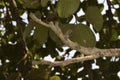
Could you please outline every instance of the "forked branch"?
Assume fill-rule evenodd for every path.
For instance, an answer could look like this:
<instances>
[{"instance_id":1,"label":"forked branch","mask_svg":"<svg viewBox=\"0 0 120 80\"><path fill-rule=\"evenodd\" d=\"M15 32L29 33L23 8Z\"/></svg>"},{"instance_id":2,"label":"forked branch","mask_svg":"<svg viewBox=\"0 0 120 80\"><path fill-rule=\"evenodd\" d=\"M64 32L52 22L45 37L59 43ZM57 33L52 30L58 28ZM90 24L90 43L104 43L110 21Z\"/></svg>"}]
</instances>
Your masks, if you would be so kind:
<instances>
[{"instance_id":1,"label":"forked branch","mask_svg":"<svg viewBox=\"0 0 120 80\"><path fill-rule=\"evenodd\" d=\"M51 29L61 40L64 44L74 50L76 50L80 52L86 56L82 57L74 58L68 60L62 61L56 61L52 63L53 62L41 60L42 61L33 61L33 64L46 64L52 66L65 66L70 64L79 62L88 60L92 60L97 58L105 56L103 57L105 57L120 56L120 48L114 49L105 49L91 48L87 48L80 45L75 42L71 41L68 37L67 38L65 34L63 34L59 26L58 22L57 22L54 24L53 22L47 23L44 22L39 19L32 13L30 13L30 16L33 20L41 25L42 25Z\"/></svg>"}]
</instances>

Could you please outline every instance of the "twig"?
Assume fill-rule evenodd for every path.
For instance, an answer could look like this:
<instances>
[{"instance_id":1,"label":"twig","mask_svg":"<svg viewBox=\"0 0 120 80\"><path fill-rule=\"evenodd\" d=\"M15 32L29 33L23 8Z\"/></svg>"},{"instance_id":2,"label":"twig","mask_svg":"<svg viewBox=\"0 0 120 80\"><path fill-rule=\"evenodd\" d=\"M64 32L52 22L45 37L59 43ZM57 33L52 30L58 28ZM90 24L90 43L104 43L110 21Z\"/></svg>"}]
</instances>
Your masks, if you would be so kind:
<instances>
[{"instance_id":1,"label":"twig","mask_svg":"<svg viewBox=\"0 0 120 80\"><path fill-rule=\"evenodd\" d=\"M58 61L52 62L44 60L36 61L35 60L31 63L34 65L42 64L43 65L48 65L52 67L55 66L66 66L73 63L76 63L88 60L92 60L98 58L100 56L93 55L89 55L91 56L80 57L76 58L68 59L64 61Z\"/></svg>"}]
</instances>

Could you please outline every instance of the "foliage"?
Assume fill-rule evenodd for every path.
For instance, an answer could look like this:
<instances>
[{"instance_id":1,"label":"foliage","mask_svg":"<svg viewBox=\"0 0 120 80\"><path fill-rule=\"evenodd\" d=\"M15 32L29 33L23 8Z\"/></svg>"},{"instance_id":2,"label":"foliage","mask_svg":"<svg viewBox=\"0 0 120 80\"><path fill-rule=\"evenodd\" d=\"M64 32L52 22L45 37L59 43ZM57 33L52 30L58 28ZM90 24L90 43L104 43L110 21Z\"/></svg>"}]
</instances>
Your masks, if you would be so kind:
<instances>
[{"instance_id":1,"label":"foliage","mask_svg":"<svg viewBox=\"0 0 120 80\"><path fill-rule=\"evenodd\" d=\"M59 25L65 35L67 31L72 30L72 31L69 36L71 40L83 46L88 47L95 47L103 49L114 48L120 48L120 41L119 37L120 33L120 1L118 0L104 0L103 2L104 3L98 3L98 0L4 0L0 0L0 62L0 80L21 80L19 79L23 78L26 80L77 80L78 78L82 78L82 80L119 80L119 78L117 74L120 70L120 58L118 57L106 58L98 58L100 59L71 64L67 66L63 67L63 66L52 67L52 68L47 65L32 65L32 60L38 60L43 59L47 56L49 55L57 61L63 61L67 58L64 56L70 56L71 49L69 48L65 50L62 49L64 45L54 32L50 30L50 29L36 23L29 17L29 13L32 12L39 18L43 21L47 23L51 21L56 22L57 20L60 24ZM27 18L28 22L24 22L24 20L20 17L24 14L27 14ZM63 52L61 51L65 51L65 53L62 58L58 58L59 54L59 52ZM75 52L72 58L76 57L81 56L81 53L77 52ZM95 33L99 33L99 41L95 41ZM99 68L93 69L92 64L94 63L99 66ZM83 10L84 14L79 16L78 12ZM70 23L73 18L75 18L75 22L74 23ZM108 5L102 5L105 3L104 1L106 1ZM16 5L16 6L11 2L15 1ZM93 30L91 29L91 25L93 26ZM106 11L105 8L107 6L108 8ZM105 11L106 12L102 13L104 9Z\"/></svg>"}]
</instances>

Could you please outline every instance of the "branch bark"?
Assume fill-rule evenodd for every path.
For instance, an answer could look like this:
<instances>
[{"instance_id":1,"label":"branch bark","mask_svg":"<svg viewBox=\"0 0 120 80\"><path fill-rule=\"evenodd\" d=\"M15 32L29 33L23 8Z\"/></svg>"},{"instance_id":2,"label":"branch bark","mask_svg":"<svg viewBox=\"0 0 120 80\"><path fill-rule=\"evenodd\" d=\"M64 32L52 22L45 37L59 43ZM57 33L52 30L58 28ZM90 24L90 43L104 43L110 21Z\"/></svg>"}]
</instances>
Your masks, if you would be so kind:
<instances>
[{"instance_id":1,"label":"branch bark","mask_svg":"<svg viewBox=\"0 0 120 80\"><path fill-rule=\"evenodd\" d=\"M92 60L97 58L100 57L95 55L91 55L89 56L80 57L76 58L68 59L64 61L58 61L52 62L44 60L36 61L35 60L31 63L34 65L43 64L44 65L48 65L52 67L55 66L66 66L70 64L76 63L88 60Z\"/></svg>"},{"instance_id":2,"label":"branch bark","mask_svg":"<svg viewBox=\"0 0 120 80\"><path fill-rule=\"evenodd\" d=\"M120 48L114 49L106 49L92 48L87 48L80 45L72 41L67 37L63 34L58 24L58 22L57 22L54 24L53 22L47 23L44 22L39 19L32 13L30 13L30 16L33 20L41 25L45 25L44 26L49 28L60 38L63 43L71 48L71 49L76 50L80 52L85 55L84 57L74 58L63 61L56 61L52 63L53 62L41 60L42 61L33 61L33 63L34 65L39 64L44 64L52 66L65 66L70 64L79 62L83 61L96 59L100 57L104 57L102 56L106 57L119 56L120 56Z\"/></svg>"}]
</instances>

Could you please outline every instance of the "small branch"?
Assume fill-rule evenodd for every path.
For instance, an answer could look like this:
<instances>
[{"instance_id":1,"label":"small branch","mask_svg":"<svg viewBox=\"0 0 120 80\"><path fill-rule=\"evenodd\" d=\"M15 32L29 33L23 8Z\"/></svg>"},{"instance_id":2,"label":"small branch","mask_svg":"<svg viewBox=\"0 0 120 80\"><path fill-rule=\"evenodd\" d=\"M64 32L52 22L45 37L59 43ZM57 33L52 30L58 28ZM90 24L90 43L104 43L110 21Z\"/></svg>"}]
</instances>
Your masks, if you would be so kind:
<instances>
[{"instance_id":1,"label":"small branch","mask_svg":"<svg viewBox=\"0 0 120 80\"><path fill-rule=\"evenodd\" d=\"M68 59L64 61L58 61L52 62L44 60L36 61L35 60L31 63L34 65L42 64L43 65L48 65L52 67L57 66L66 66L70 64L76 63L88 60L92 60L98 58L100 56L93 55L89 55L91 56L80 57L76 58Z\"/></svg>"},{"instance_id":2,"label":"small branch","mask_svg":"<svg viewBox=\"0 0 120 80\"><path fill-rule=\"evenodd\" d=\"M70 40L69 37L65 37L67 36L63 34L58 24L58 23L57 21L54 25L53 22L47 23L44 22L39 19L32 13L30 13L30 16L33 20L41 25L44 25L45 27L49 27L61 40L64 44L70 47L71 49L76 50L84 54L84 55L88 55L87 56L76 58L69 59L64 61L56 61L53 63L48 61L44 61L43 60L41 61L40 61L36 62L38 61L33 61L33 64L46 64L52 66L65 66L69 64L76 63L82 61L90 60L105 56L108 57L116 56L120 56L120 48L114 49L105 49L91 48L87 48L80 45Z\"/></svg>"},{"instance_id":3,"label":"small branch","mask_svg":"<svg viewBox=\"0 0 120 80\"><path fill-rule=\"evenodd\" d=\"M54 61L54 62L43 60L38 61L34 60L32 62L33 65L40 65L38 64L44 65L48 65L52 67L57 66L66 66L70 64L81 62L91 60L93 60L104 56L109 57L116 56L120 56L120 49L104 49L106 50L101 50L100 53L96 53L96 55L91 55L79 57L65 60L66 61ZM101 55L102 54L104 55Z\"/></svg>"}]
</instances>

